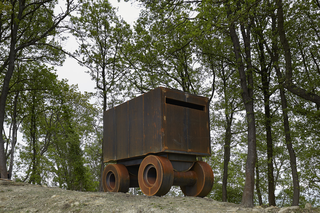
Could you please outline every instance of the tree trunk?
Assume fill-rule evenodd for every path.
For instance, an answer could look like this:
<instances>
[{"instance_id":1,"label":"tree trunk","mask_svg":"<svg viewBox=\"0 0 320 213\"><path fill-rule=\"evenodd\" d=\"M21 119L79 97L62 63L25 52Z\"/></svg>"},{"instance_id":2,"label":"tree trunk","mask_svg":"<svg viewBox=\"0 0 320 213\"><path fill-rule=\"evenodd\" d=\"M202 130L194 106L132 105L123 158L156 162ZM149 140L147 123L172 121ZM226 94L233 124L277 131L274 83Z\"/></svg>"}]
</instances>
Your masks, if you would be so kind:
<instances>
[{"instance_id":1,"label":"tree trunk","mask_svg":"<svg viewBox=\"0 0 320 213\"><path fill-rule=\"evenodd\" d=\"M292 172L293 184L294 190L293 197L292 206L298 206L299 204L300 190L298 173L297 171L296 156L292 145L292 141L290 131L289 121L287 111L287 102L285 94L284 89L280 88L281 101L283 114L284 123L284 127L286 144L289 153L290 159L290 164Z\"/></svg>"},{"instance_id":2,"label":"tree trunk","mask_svg":"<svg viewBox=\"0 0 320 213\"><path fill-rule=\"evenodd\" d=\"M8 174L8 178L10 179L12 178L12 174L14 159L14 153L17 140L17 131L18 131L16 115L17 117L17 106L19 95L19 91L17 91L14 100L14 106L13 113L12 126L13 124L12 133L11 150L10 157L10 161Z\"/></svg>"},{"instance_id":3,"label":"tree trunk","mask_svg":"<svg viewBox=\"0 0 320 213\"><path fill-rule=\"evenodd\" d=\"M236 32L234 24L231 24L229 28L230 36L233 43L234 51L240 78L240 83L242 91L242 97L246 112L248 128L248 152L246 164L246 169L245 173L246 177L242 200L241 204L247 207L253 207L254 205L253 201L254 197L254 175L256 159L256 136L255 119L253 101L253 81L251 60L250 37L250 28L249 26L246 33L244 29L242 29L242 35L244 40L245 46L247 68L246 72L244 64L241 54L241 48L238 36Z\"/></svg>"},{"instance_id":4,"label":"tree trunk","mask_svg":"<svg viewBox=\"0 0 320 213\"><path fill-rule=\"evenodd\" d=\"M283 122L285 134L286 145L289 153L291 170L292 170L293 185L294 189L292 206L298 206L299 204L300 190L298 173L297 171L296 156L292 144L289 122L287 111L287 102L284 89L280 86L284 85L281 83L284 79L282 75L279 67L277 64L279 60L278 49L277 41L273 41L272 44L273 62L276 64L274 65L278 79L280 87L280 91L281 103L283 115ZM274 37L279 33L281 42L285 50L286 70L286 79L284 80L292 79L292 69L290 72L291 66L291 55L288 42L285 37L283 25L283 16L282 1L278 0L278 20L278 32L276 29L276 19L273 15L272 20L272 29ZM287 84L285 82L284 86Z\"/></svg>"},{"instance_id":5,"label":"tree trunk","mask_svg":"<svg viewBox=\"0 0 320 213\"><path fill-rule=\"evenodd\" d=\"M103 89L102 87L103 91L103 115L107 108L108 108L107 103L107 98L108 92L106 75L105 64L104 67L102 69ZM100 172L99 187L98 191L102 192L104 191L103 186L103 174L104 170L103 153L103 137L101 141L101 146L102 150L100 164L101 162L100 168ZM96 83L98 86L99 82L98 79L97 79Z\"/></svg>"},{"instance_id":6,"label":"tree trunk","mask_svg":"<svg viewBox=\"0 0 320 213\"><path fill-rule=\"evenodd\" d=\"M230 119L226 114L226 125L227 123L225 135L224 156L224 170L223 174L222 193L222 200L223 202L227 202L227 189L228 171L228 166L230 159L230 153L231 147L230 149L231 139L231 128L232 118Z\"/></svg>"},{"instance_id":7,"label":"tree trunk","mask_svg":"<svg viewBox=\"0 0 320 213\"><path fill-rule=\"evenodd\" d=\"M101 192L105 191L103 189L103 184L102 183L103 179L102 181L104 168L103 156L103 152L101 155L101 159L100 174L99 185L99 189L97 189Z\"/></svg>"},{"instance_id":8,"label":"tree trunk","mask_svg":"<svg viewBox=\"0 0 320 213\"><path fill-rule=\"evenodd\" d=\"M261 206L263 205L261 193L260 186L260 180L259 173L260 175L259 170L258 159L257 157L256 166L256 187L259 203L260 207Z\"/></svg>"},{"instance_id":9,"label":"tree trunk","mask_svg":"<svg viewBox=\"0 0 320 213\"><path fill-rule=\"evenodd\" d=\"M30 178L29 183L35 184L38 183L39 178L38 175L38 150L37 146L38 146L37 142L36 129L36 111L35 106L36 102L35 98L35 91L31 91L32 99L31 113L30 134L30 138L32 150L32 160L31 165L32 163L32 169Z\"/></svg>"},{"instance_id":10,"label":"tree trunk","mask_svg":"<svg viewBox=\"0 0 320 213\"><path fill-rule=\"evenodd\" d=\"M222 64L221 68L221 72L223 84L223 89L225 105L225 120L226 126L225 131L224 158L224 170L223 174L222 193L222 199L223 203L228 201L227 195L228 171L228 166L230 161L231 141L232 134L231 129L232 124L233 120L233 116L234 112L233 107L233 100L229 98L228 92L227 87L228 89L228 85L227 83L229 76L227 76L225 72L225 68ZM212 66L212 70L214 70L213 65Z\"/></svg>"},{"instance_id":11,"label":"tree trunk","mask_svg":"<svg viewBox=\"0 0 320 213\"><path fill-rule=\"evenodd\" d=\"M267 157L268 173L267 171L268 179L268 194L269 206L276 206L275 195L274 175L273 172L274 172L273 163L273 144L271 132L271 119L269 101L269 97L267 97L267 101L265 98L265 125L267 137Z\"/></svg>"},{"instance_id":12,"label":"tree trunk","mask_svg":"<svg viewBox=\"0 0 320 213\"><path fill-rule=\"evenodd\" d=\"M253 201L254 197L254 174L256 158L256 137L255 122L255 118L253 113L253 106L246 106L247 111L248 126L248 152L246 166L246 178L244 190L241 204L247 207L253 207L254 205ZM248 115L248 113L251 109L252 111Z\"/></svg>"},{"instance_id":13,"label":"tree trunk","mask_svg":"<svg viewBox=\"0 0 320 213\"><path fill-rule=\"evenodd\" d=\"M265 122L264 120L266 134L267 146L267 159L268 173L267 171L268 179L268 196L269 206L276 206L275 195L274 176L273 171L274 173L273 162L273 145L272 136L271 121L270 104L269 106L270 100L270 95L271 95L269 91L270 90L269 81L270 83L269 77L270 73L268 73L268 70L266 64L264 51L263 42L264 41L262 31L258 31L259 41L260 59L261 73L261 77L262 87L264 99L264 109L265 113L264 116Z\"/></svg>"},{"instance_id":14,"label":"tree trunk","mask_svg":"<svg viewBox=\"0 0 320 213\"><path fill-rule=\"evenodd\" d=\"M5 75L2 87L0 98L0 133L1 131L0 138L0 169L1 177L3 178L7 178L6 155L5 157L4 142L3 135L2 135L5 116L5 110L7 97L9 90L9 85L14 69L15 63L14 65L16 54L16 48L15 50L16 45L18 29L18 21L15 20L16 18L14 13L12 13L11 18L11 39L10 43L9 62L7 71ZM18 19L22 16L23 5L19 5L19 10Z\"/></svg>"}]
</instances>

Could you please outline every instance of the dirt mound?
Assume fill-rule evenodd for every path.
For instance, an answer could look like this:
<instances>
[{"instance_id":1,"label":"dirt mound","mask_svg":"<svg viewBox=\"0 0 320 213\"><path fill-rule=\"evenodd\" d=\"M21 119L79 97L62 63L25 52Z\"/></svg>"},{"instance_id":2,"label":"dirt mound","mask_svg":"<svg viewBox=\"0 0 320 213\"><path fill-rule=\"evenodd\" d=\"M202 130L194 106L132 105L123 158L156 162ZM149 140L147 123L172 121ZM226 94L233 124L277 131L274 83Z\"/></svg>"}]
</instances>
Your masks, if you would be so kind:
<instances>
[{"instance_id":1,"label":"dirt mound","mask_svg":"<svg viewBox=\"0 0 320 213\"><path fill-rule=\"evenodd\" d=\"M82 192L65 190L54 187L46 187L4 180L0 180L0 212L88 212L125 212L129 213L152 212L202 212L211 212L215 213L220 212L304 212L320 212L319 208L302 209L269 207L265 209L261 207L249 208L244 208L236 204L219 202L206 198L182 197L151 197L140 195L133 195L121 193Z\"/></svg>"}]
</instances>

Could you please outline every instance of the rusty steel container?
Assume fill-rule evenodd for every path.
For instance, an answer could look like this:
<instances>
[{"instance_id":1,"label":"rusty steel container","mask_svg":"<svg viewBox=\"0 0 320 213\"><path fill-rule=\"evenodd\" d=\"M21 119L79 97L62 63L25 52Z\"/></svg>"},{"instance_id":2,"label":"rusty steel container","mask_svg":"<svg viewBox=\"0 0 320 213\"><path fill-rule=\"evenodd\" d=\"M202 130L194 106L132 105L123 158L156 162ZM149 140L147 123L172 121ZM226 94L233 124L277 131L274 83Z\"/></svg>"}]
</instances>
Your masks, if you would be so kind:
<instances>
[{"instance_id":1,"label":"rusty steel container","mask_svg":"<svg viewBox=\"0 0 320 213\"><path fill-rule=\"evenodd\" d=\"M109 110L104 113L103 154L103 158L104 162L119 162L143 157L149 154L167 155L169 159L178 157L178 161L189 161L195 161L195 156L210 156L211 152L210 143L209 118L208 99L176 90L159 87L131 100Z\"/></svg>"},{"instance_id":2,"label":"rusty steel container","mask_svg":"<svg viewBox=\"0 0 320 213\"><path fill-rule=\"evenodd\" d=\"M184 195L202 197L206 196L212 189L214 178L210 165L202 161L197 161L196 156L207 156L211 155L210 141L208 99L204 97L193 95L176 90L168 89L160 87L105 112L104 117L103 161L108 163L105 168L102 176L102 180L104 191L111 192L127 192L130 187L139 187L143 193L149 196L161 196L166 194L173 185L180 187Z\"/></svg>"}]
</instances>

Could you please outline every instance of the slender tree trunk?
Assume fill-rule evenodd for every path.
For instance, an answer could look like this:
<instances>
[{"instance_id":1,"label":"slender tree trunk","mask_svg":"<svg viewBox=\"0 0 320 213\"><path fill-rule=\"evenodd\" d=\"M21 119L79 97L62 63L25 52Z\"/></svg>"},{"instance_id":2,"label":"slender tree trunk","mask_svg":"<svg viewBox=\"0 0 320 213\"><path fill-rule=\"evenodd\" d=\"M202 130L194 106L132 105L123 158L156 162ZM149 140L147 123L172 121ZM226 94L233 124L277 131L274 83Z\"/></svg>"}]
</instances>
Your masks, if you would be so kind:
<instances>
[{"instance_id":1,"label":"slender tree trunk","mask_svg":"<svg viewBox=\"0 0 320 213\"><path fill-rule=\"evenodd\" d=\"M248 152L246 166L246 178L244 191L241 203L245 206L250 207L254 205L253 201L254 197L255 168L256 160L256 134L255 119L253 97L253 69L251 61L251 26L253 21L252 17L248 17L248 24L241 23L240 26L243 42L244 40L245 53L246 71L243 66L239 66L239 72L241 84L243 102L245 106L247 116L248 130ZM240 49L239 40L236 44L236 49L239 51L236 57L237 62L241 59L240 54Z\"/></svg>"},{"instance_id":2,"label":"slender tree trunk","mask_svg":"<svg viewBox=\"0 0 320 213\"><path fill-rule=\"evenodd\" d=\"M107 109L108 108L107 103L108 92L107 83L105 65L104 66L102 69L103 89L102 87L103 97L103 114ZM102 138L101 142L102 148L101 146L102 150L100 161L100 175L99 184L99 188L98 190L102 192L103 191L103 174L104 170L103 153L103 141L104 139ZM98 79L96 83L97 85L99 84Z\"/></svg>"},{"instance_id":3,"label":"slender tree trunk","mask_svg":"<svg viewBox=\"0 0 320 213\"><path fill-rule=\"evenodd\" d=\"M12 177L12 173L14 160L14 156L15 148L17 140L17 133L18 129L17 124L17 118L16 120L17 114L17 104L19 95L19 91L17 91L15 97L14 102L13 117L12 121L13 125L12 134L11 149L10 158L10 162L8 174L10 180Z\"/></svg>"},{"instance_id":4,"label":"slender tree trunk","mask_svg":"<svg viewBox=\"0 0 320 213\"><path fill-rule=\"evenodd\" d=\"M240 83L242 91L242 97L246 112L247 121L248 127L248 152L246 164L246 169L245 174L246 176L244 189L241 204L247 207L251 207L255 204L253 202L254 196L254 177L256 158L256 136L255 119L253 101L253 81L251 60L250 37L250 28L249 26L246 32L242 28L242 33L245 45L247 69L245 72L244 62L243 62L241 54L241 48L238 36L236 32L234 24L231 24L229 28L230 32L230 36L233 43L234 51L240 78Z\"/></svg>"},{"instance_id":5,"label":"slender tree trunk","mask_svg":"<svg viewBox=\"0 0 320 213\"><path fill-rule=\"evenodd\" d=\"M260 207L261 206L263 205L262 199L262 196L260 188L260 179L259 174L260 176L259 168L258 159L257 157L256 166L256 189L258 197Z\"/></svg>"},{"instance_id":6,"label":"slender tree trunk","mask_svg":"<svg viewBox=\"0 0 320 213\"><path fill-rule=\"evenodd\" d=\"M273 62L276 64L274 65L278 79L279 85L287 85L287 83L282 84L284 80L287 81L292 79L292 74L290 70L291 68L291 55L289 45L286 39L284 34L283 23L283 16L282 1L278 0L278 19L281 18L278 21L278 30L276 29L277 25L275 16L272 17L272 29L274 38L276 38L278 32L280 35L280 39L283 46L285 50L286 70L286 76L284 79L281 73L279 66L277 64L279 61L279 51L277 43L275 39L272 43ZM293 197L292 206L298 206L299 204L300 192L299 179L297 170L296 157L292 144L289 122L287 111L287 102L284 89L280 86L281 107L282 106L283 117L286 145L289 153L291 170L292 171L293 185L294 190Z\"/></svg>"},{"instance_id":7,"label":"slender tree trunk","mask_svg":"<svg viewBox=\"0 0 320 213\"><path fill-rule=\"evenodd\" d=\"M269 206L276 206L275 195L274 175L273 160L273 144L271 132L271 119L269 102L269 98L268 96L266 100L265 98L265 125L267 136L267 157L268 173L267 171L268 179L268 194Z\"/></svg>"},{"instance_id":8,"label":"slender tree trunk","mask_svg":"<svg viewBox=\"0 0 320 213\"><path fill-rule=\"evenodd\" d=\"M244 190L241 204L247 207L253 207L254 203L253 204L254 194L254 182L255 182L254 178L254 174L256 158L256 137L255 122L255 118L253 112L253 106L246 106L247 110L246 111L252 110L250 114L249 115L247 111L248 127L248 153L246 165L246 178Z\"/></svg>"},{"instance_id":9,"label":"slender tree trunk","mask_svg":"<svg viewBox=\"0 0 320 213\"><path fill-rule=\"evenodd\" d=\"M9 61L7 72L6 72L3 83L0 98L0 133L1 131L0 138L0 169L1 177L3 178L7 178L6 158L5 154L4 145L4 141L2 133L3 131L4 122L5 114L5 110L7 97L9 90L9 85L14 69L15 63L14 65L16 54L16 50L15 50L17 38L18 28L18 24L16 20L15 13L13 12L11 16L11 40L10 44ZM23 4L22 6L20 2L19 9L18 21L21 16L23 8Z\"/></svg>"},{"instance_id":10,"label":"slender tree trunk","mask_svg":"<svg viewBox=\"0 0 320 213\"><path fill-rule=\"evenodd\" d=\"M230 119L226 114L226 129L225 136L224 155L224 170L223 174L222 193L222 200L223 202L227 202L227 189L228 171L228 166L230 159L230 154L231 146L230 148L231 140L231 128L232 118Z\"/></svg>"},{"instance_id":11,"label":"slender tree trunk","mask_svg":"<svg viewBox=\"0 0 320 213\"><path fill-rule=\"evenodd\" d=\"M262 31L258 31L259 41L260 58L261 72L261 77L262 87L264 99L264 105L265 115L264 113L265 120L264 122L265 126L267 145L267 157L268 173L267 171L268 179L268 195L269 205L272 206L276 206L275 195L274 176L273 171L274 173L273 160L273 145L272 136L271 121L270 104L269 106L270 100L270 96L269 75L268 70L266 65L264 49L263 44L263 36Z\"/></svg>"},{"instance_id":12,"label":"slender tree trunk","mask_svg":"<svg viewBox=\"0 0 320 213\"><path fill-rule=\"evenodd\" d=\"M102 181L104 169L103 154L102 152L101 158L100 173L99 187L99 191L101 192L105 191L103 189L103 184L102 183L103 179Z\"/></svg>"},{"instance_id":13,"label":"slender tree trunk","mask_svg":"<svg viewBox=\"0 0 320 213\"><path fill-rule=\"evenodd\" d=\"M232 134L231 129L232 124L233 120L233 114L234 112L232 108L233 107L232 100L228 97L228 93L227 89L228 85L227 84L228 78L225 73L224 67L223 66L221 67L223 84L224 97L225 105L226 103L225 110L225 121L226 125L225 134L224 157L224 170L223 174L222 193L222 199L223 203L228 201L227 197L228 170L228 166L230 161L231 141Z\"/></svg>"},{"instance_id":14,"label":"slender tree trunk","mask_svg":"<svg viewBox=\"0 0 320 213\"><path fill-rule=\"evenodd\" d=\"M12 175L14 160L14 156L15 148L17 140L17 126L16 121L13 121L13 123L12 137L11 146L10 161L8 175L8 179L12 179Z\"/></svg>"},{"instance_id":15,"label":"slender tree trunk","mask_svg":"<svg viewBox=\"0 0 320 213\"><path fill-rule=\"evenodd\" d=\"M37 154L36 133L36 122L35 101L35 96L34 91L31 91L32 98L31 115L30 132L30 136L32 151L32 160L31 165L32 163L32 169L30 178L29 183L36 184L37 182L38 177L37 176L37 169L38 171L37 164L37 158L38 152Z\"/></svg>"},{"instance_id":16,"label":"slender tree trunk","mask_svg":"<svg viewBox=\"0 0 320 213\"><path fill-rule=\"evenodd\" d=\"M290 158L290 164L292 172L293 184L294 190L293 197L292 206L298 206L299 204L300 190L298 173L297 170L296 157L292 144L289 122L287 111L287 102L285 94L284 89L280 88L281 101L283 114L285 135L286 143Z\"/></svg>"}]
</instances>

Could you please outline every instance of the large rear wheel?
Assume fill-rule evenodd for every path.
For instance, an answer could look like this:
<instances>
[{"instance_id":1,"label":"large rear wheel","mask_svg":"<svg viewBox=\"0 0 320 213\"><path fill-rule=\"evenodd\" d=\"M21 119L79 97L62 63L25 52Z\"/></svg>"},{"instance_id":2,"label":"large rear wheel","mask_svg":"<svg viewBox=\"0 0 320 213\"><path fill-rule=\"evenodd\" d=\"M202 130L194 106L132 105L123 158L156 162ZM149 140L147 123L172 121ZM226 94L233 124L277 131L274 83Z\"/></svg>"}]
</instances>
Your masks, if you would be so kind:
<instances>
[{"instance_id":1,"label":"large rear wheel","mask_svg":"<svg viewBox=\"0 0 320 213\"><path fill-rule=\"evenodd\" d=\"M191 185L182 186L180 187L185 196L189 196L200 197L204 197L209 194L213 186L214 177L213 175L212 168L206 163L201 161L197 161L194 165L191 170L195 172L197 177L195 184Z\"/></svg>"},{"instance_id":2,"label":"large rear wheel","mask_svg":"<svg viewBox=\"0 0 320 213\"><path fill-rule=\"evenodd\" d=\"M105 192L128 192L130 184L130 179L129 174L127 169L124 165L120 164L110 164L105 167L103 174L103 180L102 178L103 188Z\"/></svg>"},{"instance_id":3,"label":"large rear wheel","mask_svg":"<svg viewBox=\"0 0 320 213\"><path fill-rule=\"evenodd\" d=\"M173 183L174 177L174 173L173 168L171 162L167 158L153 155L150 155L143 159L140 165L138 173L138 180L141 191L145 194L149 196L154 196L152 195L160 196L165 195L170 189Z\"/></svg>"}]
</instances>

